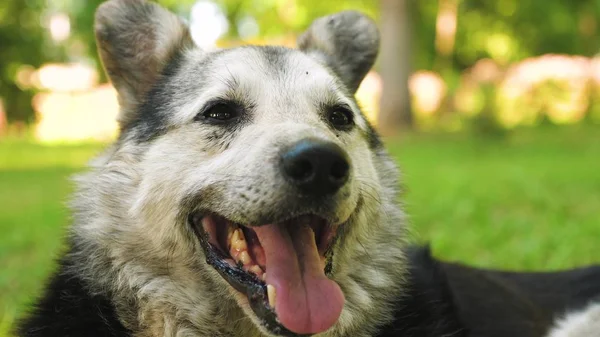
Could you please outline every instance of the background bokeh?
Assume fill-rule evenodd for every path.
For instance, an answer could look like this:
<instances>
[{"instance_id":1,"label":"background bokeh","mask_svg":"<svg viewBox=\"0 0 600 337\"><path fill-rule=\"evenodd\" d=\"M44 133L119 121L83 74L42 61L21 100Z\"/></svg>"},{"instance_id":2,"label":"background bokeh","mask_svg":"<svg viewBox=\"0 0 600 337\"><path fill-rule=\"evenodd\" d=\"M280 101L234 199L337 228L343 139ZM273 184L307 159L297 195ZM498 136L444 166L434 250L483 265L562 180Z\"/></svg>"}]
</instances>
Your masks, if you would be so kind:
<instances>
[{"instance_id":1,"label":"background bokeh","mask_svg":"<svg viewBox=\"0 0 600 337\"><path fill-rule=\"evenodd\" d=\"M593 0L353 0L339 1L305 0L158 0L162 4L183 17L189 23L195 43L207 49L248 44L282 44L293 48L297 36L314 18L344 9L359 9L374 18L382 29L381 57L360 87L357 97L370 121L386 136L388 147L403 169L404 198L414 240L430 242L436 256L480 266L522 270L553 270L600 261L600 67L600 2ZM116 135L117 99L97 60L93 31L93 14L101 0L0 0L0 337L8 336L17 318L40 289L62 247L62 238L70 221L66 202L72 187L68 177L77 172Z\"/></svg>"}]
</instances>

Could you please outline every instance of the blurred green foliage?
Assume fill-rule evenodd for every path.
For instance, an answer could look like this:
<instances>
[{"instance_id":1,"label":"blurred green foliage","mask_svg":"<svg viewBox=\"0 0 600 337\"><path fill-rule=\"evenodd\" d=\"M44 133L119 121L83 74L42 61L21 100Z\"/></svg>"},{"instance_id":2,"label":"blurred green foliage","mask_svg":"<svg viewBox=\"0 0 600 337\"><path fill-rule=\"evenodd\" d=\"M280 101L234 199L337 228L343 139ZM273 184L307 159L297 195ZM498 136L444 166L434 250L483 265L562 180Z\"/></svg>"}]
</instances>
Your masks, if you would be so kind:
<instances>
[{"instance_id":1,"label":"blurred green foliage","mask_svg":"<svg viewBox=\"0 0 600 337\"><path fill-rule=\"evenodd\" d=\"M503 66L530 56L553 53L593 55L599 50L598 21L600 14L600 2L593 0L566 1L558 0L447 0L456 4L458 9L456 39L452 53L448 56L439 55L435 48L436 23L441 1L424 1L412 0L410 11L414 34L411 58L414 69L432 69L442 74L451 89L458 85L458 74L480 59L490 57ZM52 1L36 0L7 0L0 3L0 96L4 101L9 120L31 121L33 114L31 107L32 89L20 88L16 79L17 71L22 64L37 67L45 62L60 61L84 61L100 67L94 43L93 24L94 10L103 0L56 0ZM250 16L259 24L261 38L296 33L307 27L313 18L343 9L355 9L363 11L377 19L379 15L378 0L323 1L319 0L215 0L224 10L230 22L229 37L234 38L240 35L237 23ZM57 12L67 13L71 19L71 35L68 40L58 43L51 40L47 27L48 17ZM186 18L195 0L157 0L163 5Z\"/></svg>"},{"instance_id":2,"label":"blurred green foliage","mask_svg":"<svg viewBox=\"0 0 600 337\"><path fill-rule=\"evenodd\" d=\"M0 95L3 99L6 110L11 111L9 118L17 120L29 120L32 116L31 100L33 96L31 91L22 89L18 87L15 80L18 68L24 64L36 67L42 64L45 59L44 50L46 46L44 33L41 23L45 0L29 0L27 1L4 1L0 6Z\"/></svg>"},{"instance_id":3,"label":"blurred green foliage","mask_svg":"<svg viewBox=\"0 0 600 337\"><path fill-rule=\"evenodd\" d=\"M471 65L480 58L490 57L501 63L514 62L526 57L548 53L580 54L590 56L598 52L600 40L598 38L597 27L600 10L600 2L583 0L574 1L552 0L529 0L525 1L515 0L465 0L460 4L455 59L457 66L464 68Z\"/></svg>"}]
</instances>

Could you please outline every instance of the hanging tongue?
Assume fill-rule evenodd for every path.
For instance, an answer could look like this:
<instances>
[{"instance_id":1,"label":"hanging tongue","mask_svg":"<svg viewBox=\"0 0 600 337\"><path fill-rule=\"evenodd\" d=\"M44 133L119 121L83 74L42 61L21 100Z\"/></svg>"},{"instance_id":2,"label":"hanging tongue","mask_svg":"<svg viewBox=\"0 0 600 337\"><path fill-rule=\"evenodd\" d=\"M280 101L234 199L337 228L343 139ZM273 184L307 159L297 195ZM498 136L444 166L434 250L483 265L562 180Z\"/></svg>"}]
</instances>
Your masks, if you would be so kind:
<instances>
[{"instance_id":1,"label":"hanging tongue","mask_svg":"<svg viewBox=\"0 0 600 337\"><path fill-rule=\"evenodd\" d=\"M329 329L338 319L343 307L345 299L341 290L337 284L324 275L324 266L320 258L313 231L308 224L293 223L287 228L281 225L273 224L253 228L257 235L266 255L267 284L274 286L276 290L275 312L281 324L289 330L299 334L315 334Z\"/></svg>"}]
</instances>

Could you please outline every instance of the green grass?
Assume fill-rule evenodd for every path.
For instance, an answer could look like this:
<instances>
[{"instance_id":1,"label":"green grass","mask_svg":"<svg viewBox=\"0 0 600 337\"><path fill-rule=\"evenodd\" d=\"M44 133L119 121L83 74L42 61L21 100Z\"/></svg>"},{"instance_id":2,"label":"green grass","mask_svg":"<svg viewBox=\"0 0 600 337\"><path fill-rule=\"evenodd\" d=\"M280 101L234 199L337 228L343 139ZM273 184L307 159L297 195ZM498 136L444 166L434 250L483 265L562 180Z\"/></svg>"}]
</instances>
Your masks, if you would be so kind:
<instances>
[{"instance_id":1,"label":"green grass","mask_svg":"<svg viewBox=\"0 0 600 337\"><path fill-rule=\"evenodd\" d=\"M44 280L53 267L53 260L60 251L64 230L68 223L69 216L65 206L71 187L69 176L81 169L94 153L98 152L99 146L46 147L24 142L1 140L0 146L0 337L7 336L8 332L17 316L22 313L25 305L41 289Z\"/></svg>"},{"instance_id":2,"label":"green grass","mask_svg":"<svg viewBox=\"0 0 600 337\"><path fill-rule=\"evenodd\" d=\"M518 131L505 138L491 139L464 135L411 135L388 143L390 151L403 167L406 209L410 216L413 236L419 240L431 242L435 255L450 260L458 260L479 266L524 270L553 270L599 262L600 232L600 128L584 127L546 128ZM72 187L67 177L83 168L87 160L102 148L97 145L47 147L20 141L0 141L0 336L5 336L26 305L41 289L44 279L53 269L53 260L61 250L61 239L70 220L64 204Z\"/></svg>"},{"instance_id":3,"label":"green grass","mask_svg":"<svg viewBox=\"0 0 600 337\"><path fill-rule=\"evenodd\" d=\"M600 129L587 127L555 128L520 131L503 140L448 137L413 138L390 144L390 149L403 168L406 191L406 207L416 237L431 243L435 255L450 260L465 261L473 265L518 270L553 270L599 262L600 232Z\"/></svg>"}]
</instances>

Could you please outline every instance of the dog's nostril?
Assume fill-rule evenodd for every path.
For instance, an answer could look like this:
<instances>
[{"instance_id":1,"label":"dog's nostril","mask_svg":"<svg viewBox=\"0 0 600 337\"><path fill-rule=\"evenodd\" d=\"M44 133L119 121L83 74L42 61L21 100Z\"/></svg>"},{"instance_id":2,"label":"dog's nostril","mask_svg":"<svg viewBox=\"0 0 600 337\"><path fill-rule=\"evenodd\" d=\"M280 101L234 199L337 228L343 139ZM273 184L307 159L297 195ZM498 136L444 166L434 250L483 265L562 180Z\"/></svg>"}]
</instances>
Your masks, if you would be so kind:
<instances>
[{"instance_id":1,"label":"dog's nostril","mask_svg":"<svg viewBox=\"0 0 600 337\"><path fill-rule=\"evenodd\" d=\"M330 175L331 178L337 181L339 180L343 180L347 179L349 171L349 165L347 161L343 160L336 160L333 164L331 168Z\"/></svg>"},{"instance_id":2,"label":"dog's nostril","mask_svg":"<svg viewBox=\"0 0 600 337\"><path fill-rule=\"evenodd\" d=\"M293 161L288 161L283 164L288 167L286 167L287 174L293 179L299 181L304 181L310 178L314 173L314 168L312 163L308 159L304 159L300 158L299 160Z\"/></svg>"}]
</instances>

